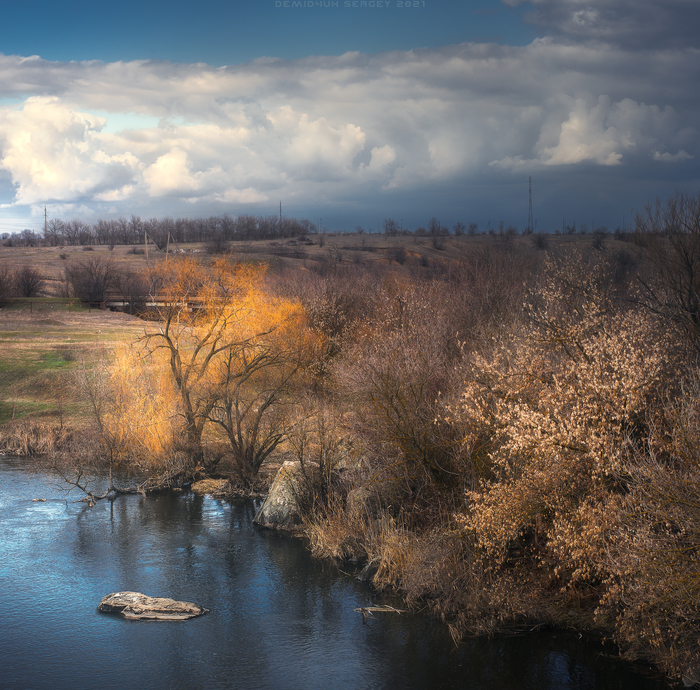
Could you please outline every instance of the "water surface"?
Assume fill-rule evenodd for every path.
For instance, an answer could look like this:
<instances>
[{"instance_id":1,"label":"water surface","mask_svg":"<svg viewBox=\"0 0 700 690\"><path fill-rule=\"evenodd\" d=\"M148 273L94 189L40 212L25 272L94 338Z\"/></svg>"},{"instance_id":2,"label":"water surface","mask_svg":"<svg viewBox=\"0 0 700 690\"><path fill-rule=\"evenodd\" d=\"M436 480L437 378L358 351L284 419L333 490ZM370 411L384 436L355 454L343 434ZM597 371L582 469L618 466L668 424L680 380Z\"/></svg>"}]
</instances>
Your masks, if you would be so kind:
<instances>
[{"instance_id":1,"label":"water surface","mask_svg":"<svg viewBox=\"0 0 700 690\"><path fill-rule=\"evenodd\" d=\"M629 666L575 635L549 633L494 640L470 640L456 649L442 625L419 614L399 615L379 614L365 625L354 608L385 602L368 587L331 564L311 559L303 541L252 526L256 505L251 500L228 503L190 494L163 494L151 497L127 496L89 508L47 475L29 473L27 461L0 457L0 690L104 688L282 690L465 688L472 690L622 689L659 690L670 687L658 678ZM196 602L211 610L204 616L184 622L130 621L96 611L102 596L122 589Z\"/></svg>"}]
</instances>

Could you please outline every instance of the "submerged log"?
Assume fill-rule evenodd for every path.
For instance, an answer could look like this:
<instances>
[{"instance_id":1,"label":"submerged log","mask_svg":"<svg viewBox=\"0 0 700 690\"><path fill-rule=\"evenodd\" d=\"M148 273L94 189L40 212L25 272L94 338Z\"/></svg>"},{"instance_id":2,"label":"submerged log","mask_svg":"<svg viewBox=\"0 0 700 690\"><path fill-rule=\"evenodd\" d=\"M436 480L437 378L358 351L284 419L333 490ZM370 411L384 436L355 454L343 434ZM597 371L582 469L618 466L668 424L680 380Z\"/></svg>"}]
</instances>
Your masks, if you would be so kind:
<instances>
[{"instance_id":1,"label":"submerged log","mask_svg":"<svg viewBox=\"0 0 700 690\"><path fill-rule=\"evenodd\" d=\"M185 620L207 613L208 609L193 603L178 601L168 598L150 597L141 593L128 591L113 593L103 597L98 607L98 611L120 613L126 618L134 620Z\"/></svg>"},{"instance_id":2,"label":"submerged log","mask_svg":"<svg viewBox=\"0 0 700 690\"><path fill-rule=\"evenodd\" d=\"M387 605L375 606L356 608L353 610L362 614L363 623L365 623L367 619L373 617L374 612L384 612L401 614L402 613L406 613L406 609L400 609Z\"/></svg>"}]
</instances>

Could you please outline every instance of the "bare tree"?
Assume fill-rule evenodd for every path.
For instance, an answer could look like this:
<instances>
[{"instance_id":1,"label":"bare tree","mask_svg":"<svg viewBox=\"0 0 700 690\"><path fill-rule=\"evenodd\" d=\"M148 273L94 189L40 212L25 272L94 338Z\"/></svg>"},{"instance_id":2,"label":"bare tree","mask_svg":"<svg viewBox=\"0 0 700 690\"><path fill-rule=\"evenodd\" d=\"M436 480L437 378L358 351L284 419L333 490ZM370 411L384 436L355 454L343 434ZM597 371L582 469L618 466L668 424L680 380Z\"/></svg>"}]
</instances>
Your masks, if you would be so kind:
<instances>
[{"instance_id":1,"label":"bare tree","mask_svg":"<svg viewBox=\"0 0 700 690\"><path fill-rule=\"evenodd\" d=\"M303 365L302 348L288 338L283 340L276 337L275 329L254 339L242 339L234 343L226 351L219 369L219 381L217 399L207 418L226 432L233 455L234 469L243 483L250 485L264 462L285 438L285 404L292 382Z\"/></svg>"},{"instance_id":2,"label":"bare tree","mask_svg":"<svg viewBox=\"0 0 700 690\"><path fill-rule=\"evenodd\" d=\"M386 218L383 223L385 234L388 236L396 236L399 230L399 226L394 219L390 218Z\"/></svg>"},{"instance_id":3,"label":"bare tree","mask_svg":"<svg viewBox=\"0 0 700 690\"><path fill-rule=\"evenodd\" d=\"M86 302L103 302L108 291L114 286L117 275L116 265L112 259L99 256L90 256L90 257L73 261L65 268L64 277L68 294L77 297Z\"/></svg>"},{"instance_id":4,"label":"bare tree","mask_svg":"<svg viewBox=\"0 0 700 690\"><path fill-rule=\"evenodd\" d=\"M0 304L2 304L3 300L11 296L14 285L13 275L9 268L5 263L0 266Z\"/></svg>"},{"instance_id":5,"label":"bare tree","mask_svg":"<svg viewBox=\"0 0 700 690\"><path fill-rule=\"evenodd\" d=\"M658 200L646 207L645 212L634 217L639 242L643 247L654 270L651 280L640 279L645 289L647 306L656 313L681 327L686 333L696 350L700 350L700 193L693 195L677 195L664 202Z\"/></svg>"},{"instance_id":6,"label":"bare tree","mask_svg":"<svg viewBox=\"0 0 700 690\"><path fill-rule=\"evenodd\" d=\"M44 282L39 272L34 268L30 266L24 266L16 270L14 276L15 290L19 297L34 297L39 295L43 288Z\"/></svg>"}]
</instances>

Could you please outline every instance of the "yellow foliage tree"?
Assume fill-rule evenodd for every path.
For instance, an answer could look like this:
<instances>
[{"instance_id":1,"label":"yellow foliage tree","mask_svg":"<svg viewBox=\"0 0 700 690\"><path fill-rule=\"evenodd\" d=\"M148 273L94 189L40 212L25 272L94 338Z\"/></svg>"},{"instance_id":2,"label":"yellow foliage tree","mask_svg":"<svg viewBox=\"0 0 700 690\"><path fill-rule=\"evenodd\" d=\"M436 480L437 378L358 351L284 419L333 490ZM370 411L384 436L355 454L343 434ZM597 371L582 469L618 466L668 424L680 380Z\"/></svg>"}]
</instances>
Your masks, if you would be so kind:
<instances>
[{"instance_id":1,"label":"yellow foliage tree","mask_svg":"<svg viewBox=\"0 0 700 690\"><path fill-rule=\"evenodd\" d=\"M207 418L225 433L232 452L234 468L243 484L249 484L257 474L264 461L284 438L286 409L293 383L309 361L315 349L316 339L306 327L305 316L301 304L263 294L258 290L250 290L241 304L248 317L231 325L227 336L231 346L217 361L214 373L218 385L216 401Z\"/></svg>"},{"instance_id":2,"label":"yellow foliage tree","mask_svg":"<svg viewBox=\"0 0 700 690\"><path fill-rule=\"evenodd\" d=\"M172 385L156 362L146 361L130 346L121 346L116 349L112 362L101 359L91 363L83 362L79 371L78 382L92 411L99 433L100 448L97 454L107 461L110 474L110 490L114 490L113 471L119 469L149 475L166 471L174 441L175 428L173 411L176 401Z\"/></svg>"},{"instance_id":3,"label":"yellow foliage tree","mask_svg":"<svg viewBox=\"0 0 700 690\"><path fill-rule=\"evenodd\" d=\"M203 438L204 428L209 422L224 431L232 449L235 467L242 478L247 479L256 474L262 462L282 439L281 433L273 423L275 407L304 360L302 354L309 342L305 335L305 320L299 304L270 296L261 289L266 266L235 263L221 258L207 267L190 257L157 265L151 273L151 299L159 311L159 324L141 338L150 353L167 360L172 382L179 396L178 410L183 421L185 444L193 460L213 470L220 458L204 457Z\"/></svg>"},{"instance_id":4,"label":"yellow foliage tree","mask_svg":"<svg viewBox=\"0 0 700 690\"><path fill-rule=\"evenodd\" d=\"M119 441L124 453L128 454L131 464L142 470L150 472L163 470L175 444L175 411L177 404L177 397L168 376L162 354L159 359L144 360L133 347L122 346L116 350L114 363L110 372L110 386L112 393L112 403L105 414L104 424Z\"/></svg>"}]
</instances>

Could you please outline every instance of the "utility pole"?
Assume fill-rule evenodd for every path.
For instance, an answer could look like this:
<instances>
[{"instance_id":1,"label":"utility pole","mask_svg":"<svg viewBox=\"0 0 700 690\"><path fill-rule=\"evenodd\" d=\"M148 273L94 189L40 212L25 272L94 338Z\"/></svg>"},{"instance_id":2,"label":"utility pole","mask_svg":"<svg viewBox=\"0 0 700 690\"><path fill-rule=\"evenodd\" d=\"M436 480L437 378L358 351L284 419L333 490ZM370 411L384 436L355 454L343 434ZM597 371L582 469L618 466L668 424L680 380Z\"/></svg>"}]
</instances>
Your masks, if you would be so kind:
<instances>
[{"instance_id":1,"label":"utility pole","mask_svg":"<svg viewBox=\"0 0 700 690\"><path fill-rule=\"evenodd\" d=\"M533 218L532 199L532 193L531 176L529 176L529 204L528 217L527 230L528 234L533 232L534 226Z\"/></svg>"},{"instance_id":2,"label":"utility pole","mask_svg":"<svg viewBox=\"0 0 700 690\"><path fill-rule=\"evenodd\" d=\"M280 223L282 220L282 203L280 199L279 213Z\"/></svg>"}]
</instances>

